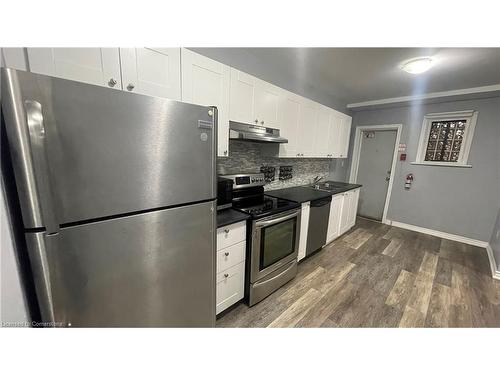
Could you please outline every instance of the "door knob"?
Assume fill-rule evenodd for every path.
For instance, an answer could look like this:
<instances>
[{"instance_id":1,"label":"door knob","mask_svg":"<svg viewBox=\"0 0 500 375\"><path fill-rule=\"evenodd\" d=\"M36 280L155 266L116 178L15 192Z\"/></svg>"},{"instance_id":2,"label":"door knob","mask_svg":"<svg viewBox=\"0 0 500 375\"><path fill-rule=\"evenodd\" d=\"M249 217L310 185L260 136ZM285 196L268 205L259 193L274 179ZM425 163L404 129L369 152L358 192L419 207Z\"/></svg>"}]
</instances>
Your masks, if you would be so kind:
<instances>
[{"instance_id":1,"label":"door knob","mask_svg":"<svg viewBox=\"0 0 500 375\"><path fill-rule=\"evenodd\" d=\"M132 91L135 87L132 83L129 83L127 87L128 92L129 91Z\"/></svg>"},{"instance_id":2,"label":"door knob","mask_svg":"<svg viewBox=\"0 0 500 375\"><path fill-rule=\"evenodd\" d=\"M111 78L108 82L108 86L110 87L114 87L117 83L117 81L113 78Z\"/></svg>"}]
</instances>

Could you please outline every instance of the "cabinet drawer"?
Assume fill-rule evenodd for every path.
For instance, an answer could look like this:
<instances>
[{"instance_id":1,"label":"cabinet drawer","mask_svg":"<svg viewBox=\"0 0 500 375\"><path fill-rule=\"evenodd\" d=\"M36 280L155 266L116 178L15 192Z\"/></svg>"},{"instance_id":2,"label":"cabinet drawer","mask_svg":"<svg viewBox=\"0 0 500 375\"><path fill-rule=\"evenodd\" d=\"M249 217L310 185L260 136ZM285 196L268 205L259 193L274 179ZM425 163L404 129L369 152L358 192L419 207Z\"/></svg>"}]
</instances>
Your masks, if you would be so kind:
<instances>
[{"instance_id":1,"label":"cabinet drawer","mask_svg":"<svg viewBox=\"0 0 500 375\"><path fill-rule=\"evenodd\" d=\"M246 240L246 221L241 222L218 228L217 233L217 250L220 250L237 243Z\"/></svg>"},{"instance_id":2,"label":"cabinet drawer","mask_svg":"<svg viewBox=\"0 0 500 375\"><path fill-rule=\"evenodd\" d=\"M245 262L242 262L232 267L231 267L224 271L217 274L216 283L216 314L218 314L230 306L242 299L244 295L244 280Z\"/></svg>"},{"instance_id":3,"label":"cabinet drawer","mask_svg":"<svg viewBox=\"0 0 500 375\"><path fill-rule=\"evenodd\" d=\"M233 266L245 260L246 245L246 241L243 241L236 244L230 246L217 252L217 273L224 271Z\"/></svg>"}]
</instances>

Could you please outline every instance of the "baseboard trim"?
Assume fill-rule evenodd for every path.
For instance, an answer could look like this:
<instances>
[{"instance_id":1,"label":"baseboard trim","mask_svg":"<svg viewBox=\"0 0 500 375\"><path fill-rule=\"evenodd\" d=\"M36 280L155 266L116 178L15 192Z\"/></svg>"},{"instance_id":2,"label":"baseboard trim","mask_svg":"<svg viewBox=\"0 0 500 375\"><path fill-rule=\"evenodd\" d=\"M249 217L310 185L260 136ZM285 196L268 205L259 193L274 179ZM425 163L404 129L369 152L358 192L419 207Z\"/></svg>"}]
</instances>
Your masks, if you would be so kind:
<instances>
[{"instance_id":1,"label":"baseboard trim","mask_svg":"<svg viewBox=\"0 0 500 375\"><path fill-rule=\"evenodd\" d=\"M500 271L497 266L497 264L495 260L493 250L490 245L489 243L486 247L486 249L490 263L492 275L493 278L496 279L500 280Z\"/></svg>"},{"instance_id":2,"label":"baseboard trim","mask_svg":"<svg viewBox=\"0 0 500 375\"><path fill-rule=\"evenodd\" d=\"M390 225L401 228L423 233L454 241L460 242L474 246L485 248L488 246L488 242L478 240L453 234L448 233L426 228L404 223L395 221L391 221Z\"/></svg>"}]
</instances>

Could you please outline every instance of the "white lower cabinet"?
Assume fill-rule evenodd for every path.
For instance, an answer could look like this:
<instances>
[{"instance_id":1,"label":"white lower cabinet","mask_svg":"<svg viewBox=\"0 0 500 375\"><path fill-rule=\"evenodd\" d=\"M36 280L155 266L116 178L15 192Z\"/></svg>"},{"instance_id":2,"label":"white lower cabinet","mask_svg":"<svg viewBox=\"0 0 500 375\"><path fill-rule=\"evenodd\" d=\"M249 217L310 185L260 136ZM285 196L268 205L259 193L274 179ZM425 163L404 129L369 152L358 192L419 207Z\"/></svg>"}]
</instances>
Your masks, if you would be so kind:
<instances>
[{"instance_id":1,"label":"white lower cabinet","mask_svg":"<svg viewBox=\"0 0 500 375\"><path fill-rule=\"evenodd\" d=\"M216 285L216 314L218 314L243 298L244 294L244 284L245 262L241 262L236 265L225 270L217 274Z\"/></svg>"},{"instance_id":2,"label":"white lower cabinet","mask_svg":"<svg viewBox=\"0 0 500 375\"><path fill-rule=\"evenodd\" d=\"M355 225L360 189L358 188L339 194L332 196L327 236L327 244L346 232Z\"/></svg>"},{"instance_id":3,"label":"white lower cabinet","mask_svg":"<svg viewBox=\"0 0 500 375\"><path fill-rule=\"evenodd\" d=\"M246 241L246 222L245 221L221 227L217 231L217 244L216 265L217 269L216 282L216 314L218 314L230 306L242 299L244 295L245 267Z\"/></svg>"},{"instance_id":4,"label":"white lower cabinet","mask_svg":"<svg viewBox=\"0 0 500 375\"><path fill-rule=\"evenodd\" d=\"M309 219L310 209L310 202L303 202L301 209L301 215L300 234L299 239L298 262L305 257L306 253L307 239Z\"/></svg>"},{"instance_id":5,"label":"white lower cabinet","mask_svg":"<svg viewBox=\"0 0 500 375\"><path fill-rule=\"evenodd\" d=\"M339 235L341 235L349 230L355 224L356 218L359 195L359 188L351 190L342 194L343 198L342 205L340 220L340 231Z\"/></svg>"},{"instance_id":6,"label":"white lower cabinet","mask_svg":"<svg viewBox=\"0 0 500 375\"><path fill-rule=\"evenodd\" d=\"M328 243L339 237L340 233L340 219L342 211L343 195L339 194L332 197L332 201L331 202L329 219L327 235L327 243Z\"/></svg>"}]
</instances>

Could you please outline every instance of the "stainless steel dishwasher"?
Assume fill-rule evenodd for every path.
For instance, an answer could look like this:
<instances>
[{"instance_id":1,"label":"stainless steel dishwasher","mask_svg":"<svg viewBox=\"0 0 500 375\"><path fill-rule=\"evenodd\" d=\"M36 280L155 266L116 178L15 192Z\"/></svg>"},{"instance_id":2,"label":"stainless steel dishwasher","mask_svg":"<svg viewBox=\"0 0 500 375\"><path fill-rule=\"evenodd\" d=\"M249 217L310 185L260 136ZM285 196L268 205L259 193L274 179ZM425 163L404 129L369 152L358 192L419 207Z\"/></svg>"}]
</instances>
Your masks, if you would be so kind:
<instances>
[{"instance_id":1,"label":"stainless steel dishwasher","mask_svg":"<svg viewBox=\"0 0 500 375\"><path fill-rule=\"evenodd\" d=\"M308 232L306 250L306 256L310 255L325 245L326 241L328 226L330 207L332 198L329 196L324 198L318 199L310 202L310 210Z\"/></svg>"}]
</instances>

